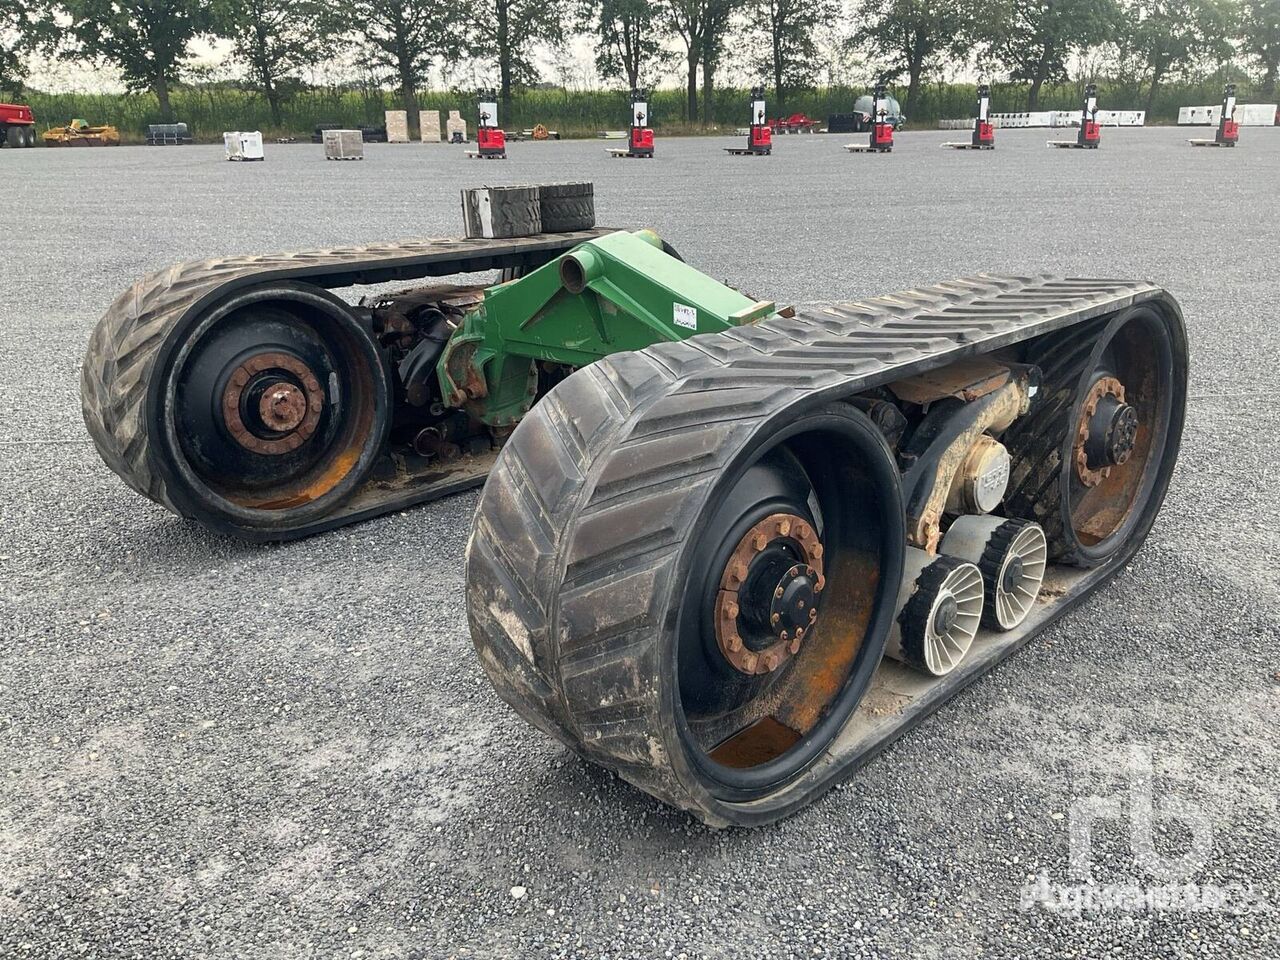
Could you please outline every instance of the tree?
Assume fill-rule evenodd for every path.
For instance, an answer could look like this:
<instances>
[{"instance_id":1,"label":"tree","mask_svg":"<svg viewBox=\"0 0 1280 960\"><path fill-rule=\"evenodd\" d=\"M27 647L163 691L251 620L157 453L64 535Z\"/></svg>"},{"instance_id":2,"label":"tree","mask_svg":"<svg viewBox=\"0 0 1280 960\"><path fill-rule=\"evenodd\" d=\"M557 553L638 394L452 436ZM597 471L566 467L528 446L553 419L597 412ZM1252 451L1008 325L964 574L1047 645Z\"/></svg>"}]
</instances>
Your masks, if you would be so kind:
<instances>
[{"instance_id":1,"label":"tree","mask_svg":"<svg viewBox=\"0 0 1280 960\"><path fill-rule=\"evenodd\" d=\"M647 0L583 0L580 5L580 18L595 36L595 64L601 76L608 79L622 79L629 88L640 87L644 79L666 62L667 56L663 44L664 26L654 5Z\"/></svg>"},{"instance_id":2,"label":"tree","mask_svg":"<svg viewBox=\"0 0 1280 960\"><path fill-rule=\"evenodd\" d=\"M1059 82L1067 79L1066 62L1073 52L1110 40L1115 36L1119 13L1114 0L996 0L978 5L981 19L976 26L975 34L995 62L1003 66L1013 80L1030 83L1027 110L1037 110L1042 86L1047 82Z\"/></svg>"},{"instance_id":3,"label":"tree","mask_svg":"<svg viewBox=\"0 0 1280 960\"><path fill-rule=\"evenodd\" d=\"M26 54L38 50L49 50L58 40L59 31L49 4L43 0L0 0L0 94L10 93L16 98L22 91L26 75Z\"/></svg>"},{"instance_id":4,"label":"tree","mask_svg":"<svg viewBox=\"0 0 1280 960\"><path fill-rule=\"evenodd\" d=\"M1256 61L1263 71L1261 93L1267 97L1273 96L1277 89L1277 83L1280 79L1280 0L1245 0L1242 11L1240 35L1242 51L1252 60Z\"/></svg>"},{"instance_id":5,"label":"tree","mask_svg":"<svg viewBox=\"0 0 1280 960\"><path fill-rule=\"evenodd\" d=\"M290 82L296 80L297 72L324 60L330 54L330 42L335 26L332 9L317 0L223 0L217 9L220 32L233 41L233 55L247 67L249 85L268 102L273 123L278 127L282 124L281 105Z\"/></svg>"},{"instance_id":6,"label":"tree","mask_svg":"<svg viewBox=\"0 0 1280 960\"><path fill-rule=\"evenodd\" d=\"M748 10L751 21L751 32L757 44L763 51L757 68L772 79L778 109L782 111L789 93L812 86L817 82L820 56L814 36L816 28L837 18L840 12L840 4L835 0L753 0Z\"/></svg>"},{"instance_id":7,"label":"tree","mask_svg":"<svg viewBox=\"0 0 1280 960\"><path fill-rule=\"evenodd\" d=\"M116 67L126 87L133 91L149 89L156 95L163 121L173 121L169 89L181 80L188 59L188 47L191 41L210 32L212 21L208 4L199 0L62 0L62 7L71 20L69 31L70 44L64 55L76 59L85 58Z\"/></svg>"},{"instance_id":8,"label":"tree","mask_svg":"<svg viewBox=\"0 0 1280 960\"><path fill-rule=\"evenodd\" d=\"M969 21L960 4L953 0L869 0L862 9L863 23L853 34L852 43L867 45L881 61L881 75L888 81L906 74L909 82L903 111L910 114L917 111L921 82L926 72L937 67L944 58L961 47L969 32Z\"/></svg>"},{"instance_id":9,"label":"tree","mask_svg":"<svg viewBox=\"0 0 1280 960\"><path fill-rule=\"evenodd\" d=\"M660 12L670 31L680 39L685 48L687 115L690 122L696 122L698 115L698 76L700 66L703 71L704 98L709 101L711 90L710 85L733 10L740 5L741 0L661 0Z\"/></svg>"},{"instance_id":10,"label":"tree","mask_svg":"<svg viewBox=\"0 0 1280 960\"><path fill-rule=\"evenodd\" d=\"M1152 114L1161 81L1192 68L1207 57L1225 61L1233 54L1230 42L1232 11L1223 0L1140 0L1127 9L1121 43L1122 55L1132 59L1143 67L1148 78L1147 113Z\"/></svg>"},{"instance_id":11,"label":"tree","mask_svg":"<svg viewBox=\"0 0 1280 960\"><path fill-rule=\"evenodd\" d=\"M512 87L538 81L538 72L532 61L533 47L539 43L561 44L564 40L564 24L569 15L565 0L477 0L474 17L473 52L496 62L499 75L499 91L505 113L510 109Z\"/></svg>"},{"instance_id":12,"label":"tree","mask_svg":"<svg viewBox=\"0 0 1280 960\"><path fill-rule=\"evenodd\" d=\"M369 54L369 65L375 70L389 70L392 75L411 126L417 121L417 90L425 84L431 65L436 58L455 59L462 47L462 26L446 5L430 0L330 0L332 11L360 41Z\"/></svg>"}]
</instances>

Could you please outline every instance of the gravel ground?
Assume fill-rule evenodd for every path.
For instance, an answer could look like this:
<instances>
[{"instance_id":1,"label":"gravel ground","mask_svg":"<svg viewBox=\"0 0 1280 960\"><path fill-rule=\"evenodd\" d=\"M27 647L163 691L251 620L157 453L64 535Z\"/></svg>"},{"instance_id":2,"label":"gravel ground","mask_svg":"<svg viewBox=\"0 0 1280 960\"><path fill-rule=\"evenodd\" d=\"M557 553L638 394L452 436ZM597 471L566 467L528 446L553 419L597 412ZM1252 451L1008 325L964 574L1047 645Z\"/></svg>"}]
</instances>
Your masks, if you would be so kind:
<instances>
[{"instance_id":1,"label":"gravel ground","mask_svg":"<svg viewBox=\"0 0 1280 960\"><path fill-rule=\"evenodd\" d=\"M848 156L839 137L781 138L772 159L728 158L718 140L661 141L652 163L611 161L600 143L513 143L506 164L468 162L456 148L374 144L362 163L325 163L319 146L268 146L266 164L227 165L216 148L0 152L9 211L0 247L0 957L1064 957L1277 956L1278 913L1020 909L1030 879L1071 885L1067 814L1083 797L1113 797L1130 810L1131 749L1151 752L1156 810L1180 800L1204 816L1212 841L1191 872L1196 884L1244 884L1279 905L1280 587L1272 552L1280 521L1280 409L1273 394L1280 357L1280 130L1246 128L1235 151L1192 150L1177 129L1106 131L1099 152L1046 151L1044 131L1003 131L995 154L942 152L943 133L902 133L892 156ZM696 266L752 292L781 300L850 299L983 270L1145 277L1169 286L1185 308L1193 346L1192 398L1181 462L1162 518L1131 567L1060 624L811 808L769 829L711 831L578 760L511 714L482 677L467 634L460 569L473 494L282 547L254 547L210 535L130 493L97 459L79 418L78 369L88 334L107 303L137 275L181 258L457 233L461 185L593 178L602 223L657 227ZM1092 871L1097 883L1162 883L1138 867L1124 817L1096 827ZM1194 840L1185 822L1158 820L1156 849L1173 858Z\"/></svg>"}]
</instances>

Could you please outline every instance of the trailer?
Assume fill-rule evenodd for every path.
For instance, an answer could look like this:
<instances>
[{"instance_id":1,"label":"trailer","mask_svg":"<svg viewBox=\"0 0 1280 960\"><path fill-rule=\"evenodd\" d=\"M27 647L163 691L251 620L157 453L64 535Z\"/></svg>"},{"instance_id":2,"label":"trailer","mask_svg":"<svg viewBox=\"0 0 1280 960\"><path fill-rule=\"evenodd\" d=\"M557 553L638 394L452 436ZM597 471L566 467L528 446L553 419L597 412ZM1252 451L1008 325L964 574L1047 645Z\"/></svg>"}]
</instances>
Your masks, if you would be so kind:
<instances>
[{"instance_id":1,"label":"trailer","mask_svg":"<svg viewBox=\"0 0 1280 960\"><path fill-rule=\"evenodd\" d=\"M5 145L15 148L24 148L35 147L37 140L34 116L30 106L0 103L0 147Z\"/></svg>"}]
</instances>

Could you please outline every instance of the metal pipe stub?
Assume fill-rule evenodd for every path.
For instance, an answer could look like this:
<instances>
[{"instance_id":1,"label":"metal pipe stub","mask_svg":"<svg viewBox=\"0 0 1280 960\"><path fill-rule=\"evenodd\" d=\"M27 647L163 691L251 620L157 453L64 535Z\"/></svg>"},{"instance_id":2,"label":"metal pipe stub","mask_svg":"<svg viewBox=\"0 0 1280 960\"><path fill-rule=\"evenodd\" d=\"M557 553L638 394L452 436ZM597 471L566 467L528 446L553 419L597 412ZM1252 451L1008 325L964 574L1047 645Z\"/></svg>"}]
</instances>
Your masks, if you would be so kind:
<instances>
[{"instance_id":1,"label":"metal pipe stub","mask_svg":"<svg viewBox=\"0 0 1280 960\"><path fill-rule=\"evenodd\" d=\"M823 571L823 547L811 522L795 514L775 513L756 523L742 538L725 565L715 603L715 633L718 646L726 661L740 672L751 675L774 672L800 650L803 640L818 618L818 601L826 583Z\"/></svg>"}]
</instances>

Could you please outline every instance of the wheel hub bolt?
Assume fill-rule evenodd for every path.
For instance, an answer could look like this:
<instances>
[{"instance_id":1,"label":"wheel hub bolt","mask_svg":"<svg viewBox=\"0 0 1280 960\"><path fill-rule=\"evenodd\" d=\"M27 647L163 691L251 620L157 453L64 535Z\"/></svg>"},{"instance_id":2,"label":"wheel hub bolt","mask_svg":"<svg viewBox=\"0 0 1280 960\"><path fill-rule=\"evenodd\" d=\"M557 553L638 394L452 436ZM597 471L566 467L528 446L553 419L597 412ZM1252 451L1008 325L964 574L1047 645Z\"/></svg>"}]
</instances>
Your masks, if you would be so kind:
<instances>
[{"instance_id":1,"label":"wheel hub bolt","mask_svg":"<svg viewBox=\"0 0 1280 960\"><path fill-rule=\"evenodd\" d=\"M1107 434L1107 455L1110 462L1117 465L1123 464L1130 458L1135 444L1139 423L1137 412L1133 407L1127 404L1121 404L1116 411Z\"/></svg>"},{"instance_id":2,"label":"wheel hub bolt","mask_svg":"<svg viewBox=\"0 0 1280 960\"><path fill-rule=\"evenodd\" d=\"M1024 565L1021 557L1013 556L1007 564L1002 578L1001 589L1007 593L1013 592L1022 582L1024 574Z\"/></svg>"},{"instance_id":3,"label":"wheel hub bolt","mask_svg":"<svg viewBox=\"0 0 1280 960\"><path fill-rule=\"evenodd\" d=\"M954 627L958 614L958 604L954 597L947 595L939 604L935 612L933 624L935 633L941 636L945 635Z\"/></svg>"},{"instance_id":4,"label":"wheel hub bolt","mask_svg":"<svg viewBox=\"0 0 1280 960\"><path fill-rule=\"evenodd\" d=\"M259 415L264 426L276 432L287 433L297 428L305 418L307 411L307 401L305 393L292 383L281 381L270 386L264 391L259 402Z\"/></svg>"}]
</instances>

